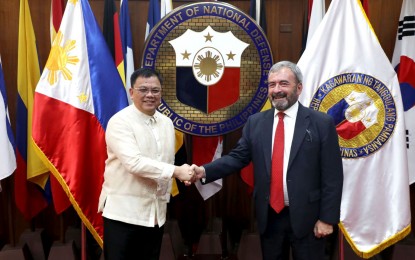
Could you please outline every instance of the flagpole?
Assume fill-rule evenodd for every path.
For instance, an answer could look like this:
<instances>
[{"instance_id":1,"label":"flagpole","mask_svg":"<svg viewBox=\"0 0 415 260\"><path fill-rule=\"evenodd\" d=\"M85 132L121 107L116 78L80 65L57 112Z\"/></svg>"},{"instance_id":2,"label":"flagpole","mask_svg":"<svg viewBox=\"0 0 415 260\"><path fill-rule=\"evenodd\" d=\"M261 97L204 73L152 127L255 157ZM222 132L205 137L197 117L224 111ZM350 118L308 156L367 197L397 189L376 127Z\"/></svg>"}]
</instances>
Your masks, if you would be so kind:
<instances>
[{"instance_id":1,"label":"flagpole","mask_svg":"<svg viewBox=\"0 0 415 260\"><path fill-rule=\"evenodd\" d=\"M222 259L228 259L229 257L228 246L227 248L228 242L228 224L227 222L229 218L227 216L227 210L226 203L222 203L222 218L221 225L222 223L221 231L221 235ZM226 184L225 179L227 178L223 178L222 181L223 181L222 185L223 189L223 199L224 201L228 201L227 199L227 195L228 189L225 184ZM222 146L222 153L223 151L223 147L225 147L225 143L227 143L227 135L223 135Z\"/></svg>"},{"instance_id":2,"label":"flagpole","mask_svg":"<svg viewBox=\"0 0 415 260\"><path fill-rule=\"evenodd\" d=\"M16 241L15 242L14 230L14 226L12 209L12 205L11 201L12 199L9 192L6 192L7 200L8 215L9 235L9 239L11 247L15 247ZM10 185L6 185L8 186L6 187L10 187ZM8 183L9 184L9 180Z\"/></svg>"},{"instance_id":3,"label":"flagpole","mask_svg":"<svg viewBox=\"0 0 415 260\"><path fill-rule=\"evenodd\" d=\"M60 227L59 230L60 228L59 234L60 232L60 240L62 244L65 244L66 241L65 240L64 222L63 215L63 211L59 216L59 223Z\"/></svg>"},{"instance_id":4,"label":"flagpole","mask_svg":"<svg viewBox=\"0 0 415 260\"><path fill-rule=\"evenodd\" d=\"M87 259L86 254L86 229L84 224L82 221L81 226L81 258L82 260L86 260Z\"/></svg>"},{"instance_id":5,"label":"flagpole","mask_svg":"<svg viewBox=\"0 0 415 260\"><path fill-rule=\"evenodd\" d=\"M344 260L344 249L343 238L343 234L341 229L340 228L338 233L339 239L338 238L339 243L339 260Z\"/></svg>"}]
</instances>

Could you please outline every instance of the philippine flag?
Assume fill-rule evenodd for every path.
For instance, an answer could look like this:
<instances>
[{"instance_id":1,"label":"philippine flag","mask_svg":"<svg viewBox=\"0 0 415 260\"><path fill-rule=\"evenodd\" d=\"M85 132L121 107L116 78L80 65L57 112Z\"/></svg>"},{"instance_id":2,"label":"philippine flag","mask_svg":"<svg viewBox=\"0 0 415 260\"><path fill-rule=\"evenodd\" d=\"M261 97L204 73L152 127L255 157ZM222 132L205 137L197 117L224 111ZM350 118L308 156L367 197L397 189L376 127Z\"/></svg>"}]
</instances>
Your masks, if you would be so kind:
<instances>
[{"instance_id":1,"label":"philippine flag","mask_svg":"<svg viewBox=\"0 0 415 260\"><path fill-rule=\"evenodd\" d=\"M364 92L360 92L352 91L349 95L339 101L330 108L327 113L333 117L335 122L337 132L340 137L344 139L349 140L357 136L365 130L376 123L377 123L377 116L379 111L375 105L373 100Z\"/></svg>"},{"instance_id":2,"label":"philippine flag","mask_svg":"<svg viewBox=\"0 0 415 260\"><path fill-rule=\"evenodd\" d=\"M176 95L178 100L182 103L197 109L207 114L232 105L239 99L240 68L242 53L250 45L235 37L232 32L217 32L209 26L201 32L196 32L189 29L180 36L173 40L169 41L176 53Z\"/></svg>"},{"instance_id":3,"label":"philippine flag","mask_svg":"<svg viewBox=\"0 0 415 260\"><path fill-rule=\"evenodd\" d=\"M50 54L35 92L35 97L33 117L33 138L40 151L46 164L67 193L72 204L85 225L91 232L100 245L102 245L103 226L101 215L97 213L98 201L103 181L104 166L106 158L105 130L110 117L128 104L125 89L100 29L87 0L68 1L61 26L52 45Z\"/></svg>"}]
</instances>

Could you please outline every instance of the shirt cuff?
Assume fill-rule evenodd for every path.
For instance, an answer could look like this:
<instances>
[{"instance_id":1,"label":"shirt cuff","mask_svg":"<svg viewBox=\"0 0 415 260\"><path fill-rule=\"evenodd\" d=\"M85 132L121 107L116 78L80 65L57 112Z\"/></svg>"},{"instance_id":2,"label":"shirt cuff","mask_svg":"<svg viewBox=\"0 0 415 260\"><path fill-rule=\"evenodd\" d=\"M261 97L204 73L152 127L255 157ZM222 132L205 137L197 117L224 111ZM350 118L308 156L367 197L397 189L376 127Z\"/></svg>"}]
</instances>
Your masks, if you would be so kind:
<instances>
[{"instance_id":1,"label":"shirt cuff","mask_svg":"<svg viewBox=\"0 0 415 260\"><path fill-rule=\"evenodd\" d=\"M203 175L201 179L201 181L204 185L206 182L206 171L204 167L202 165L201 167L203 170Z\"/></svg>"},{"instance_id":2,"label":"shirt cuff","mask_svg":"<svg viewBox=\"0 0 415 260\"><path fill-rule=\"evenodd\" d=\"M172 165L166 164L166 166L163 170L158 181L157 182L157 196L164 195L167 193L170 186L170 184L169 186L175 167L176 166Z\"/></svg>"}]
</instances>

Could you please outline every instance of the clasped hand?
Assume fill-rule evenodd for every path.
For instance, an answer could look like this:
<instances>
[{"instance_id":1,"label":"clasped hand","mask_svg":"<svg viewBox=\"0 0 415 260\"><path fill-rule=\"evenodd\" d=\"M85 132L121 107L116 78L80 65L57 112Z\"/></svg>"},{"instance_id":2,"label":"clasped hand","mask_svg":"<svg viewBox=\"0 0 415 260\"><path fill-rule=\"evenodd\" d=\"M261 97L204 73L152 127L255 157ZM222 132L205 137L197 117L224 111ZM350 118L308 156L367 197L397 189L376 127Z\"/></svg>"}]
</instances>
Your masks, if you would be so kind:
<instances>
[{"instance_id":1,"label":"clasped hand","mask_svg":"<svg viewBox=\"0 0 415 260\"><path fill-rule=\"evenodd\" d=\"M204 168L198 166L194 164L192 165L184 164L181 166L176 166L173 175L176 178L185 183L186 186L188 186L200 179L203 178L204 174Z\"/></svg>"}]
</instances>

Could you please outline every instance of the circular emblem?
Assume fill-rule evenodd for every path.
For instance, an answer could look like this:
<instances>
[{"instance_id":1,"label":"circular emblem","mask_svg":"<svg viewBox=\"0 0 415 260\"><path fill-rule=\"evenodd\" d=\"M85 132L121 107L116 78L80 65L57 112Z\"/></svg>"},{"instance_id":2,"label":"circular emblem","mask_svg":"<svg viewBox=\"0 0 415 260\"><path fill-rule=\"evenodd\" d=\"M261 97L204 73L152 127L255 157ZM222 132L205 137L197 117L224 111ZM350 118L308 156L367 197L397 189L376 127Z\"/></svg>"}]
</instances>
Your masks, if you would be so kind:
<instances>
[{"instance_id":1,"label":"circular emblem","mask_svg":"<svg viewBox=\"0 0 415 260\"><path fill-rule=\"evenodd\" d=\"M332 116L334 120L339 138L341 153L343 158L357 158L369 156L382 148L385 143L389 140L393 133L397 117L395 102L390 91L387 86L375 78L369 75L358 73L345 73L334 77L322 84L317 90L311 102L310 107L316 110L324 112Z\"/></svg>"},{"instance_id":2,"label":"circular emblem","mask_svg":"<svg viewBox=\"0 0 415 260\"><path fill-rule=\"evenodd\" d=\"M193 73L196 78L201 84L206 85L212 85L217 83L221 78L223 74L224 70L224 60L220 52L215 49L210 47L206 47L198 51L194 58L193 64L192 69L193 67Z\"/></svg>"},{"instance_id":3,"label":"circular emblem","mask_svg":"<svg viewBox=\"0 0 415 260\"><path fill-rule=\"evenodd\" d=\"M252 18L230 4L219 2L202 2L182 6L175 9L163 18L153 29L149 35L145 44L142 63L142 67L150 67L159 71L164 78L162 102L158 108L160 112L171 118L175 127L183 132L195 135L206 136L222 135L233 131L243 126L250 115L260 111L267 99L268 88L267 83L268 71L273 64L271 49L264 33Z\"/></svg>"}]
</instances>

